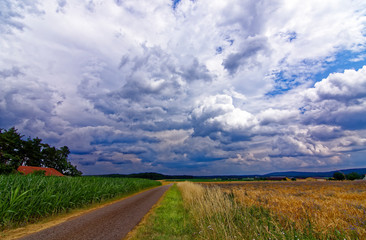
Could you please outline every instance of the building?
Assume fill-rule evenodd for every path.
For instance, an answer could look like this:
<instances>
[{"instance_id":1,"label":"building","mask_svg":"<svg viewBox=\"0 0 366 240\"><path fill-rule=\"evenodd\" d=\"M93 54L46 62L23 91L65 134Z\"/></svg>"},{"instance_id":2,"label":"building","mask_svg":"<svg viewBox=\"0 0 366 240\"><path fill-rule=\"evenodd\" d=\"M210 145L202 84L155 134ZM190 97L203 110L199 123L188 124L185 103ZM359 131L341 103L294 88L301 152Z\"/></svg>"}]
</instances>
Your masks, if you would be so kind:
<instances>
[{"instance_id":1,"label":"building","mask_svg":"<svg viewBox=\"0 0 366 240\"><path fill-rule=\"evenodd\" d=\"M33 173L35 171L45 171L45 176L64 176L63 174L53 168L40 167L26 166L21 166L19 167L18 167L17 171L26 175Z\"/></svg>"}]
</instances>

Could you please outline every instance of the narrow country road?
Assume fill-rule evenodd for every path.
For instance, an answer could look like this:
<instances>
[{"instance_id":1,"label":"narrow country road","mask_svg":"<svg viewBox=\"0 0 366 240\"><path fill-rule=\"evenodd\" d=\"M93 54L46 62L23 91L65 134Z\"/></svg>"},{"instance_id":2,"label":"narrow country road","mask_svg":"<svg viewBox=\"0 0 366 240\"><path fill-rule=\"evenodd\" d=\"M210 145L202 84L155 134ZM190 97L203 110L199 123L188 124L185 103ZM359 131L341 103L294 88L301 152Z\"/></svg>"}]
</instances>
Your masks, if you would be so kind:
<instances>
[{"instance_id":1,"label":"narrow country road","mask_svg":"<svg viewBox=\"0 0 366 240\"><path fill-rule=\"evenodd\" d=\"M20 238L23 240L97 240L120 240L124 238L141 220L148 212L151 208L161 197L164 193L171 185L166 185L155 188L149 190L128 198L102 208L93 211L39 232Z\"/></svg>"}]
</instances>

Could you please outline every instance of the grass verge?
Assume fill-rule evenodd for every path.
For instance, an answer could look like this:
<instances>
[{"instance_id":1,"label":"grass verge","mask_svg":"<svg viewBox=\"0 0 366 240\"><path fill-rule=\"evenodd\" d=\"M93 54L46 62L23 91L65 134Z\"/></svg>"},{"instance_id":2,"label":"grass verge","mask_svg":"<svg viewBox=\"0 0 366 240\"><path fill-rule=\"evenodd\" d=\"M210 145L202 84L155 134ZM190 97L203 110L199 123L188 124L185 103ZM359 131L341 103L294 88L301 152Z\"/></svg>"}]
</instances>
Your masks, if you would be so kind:
<instances>
[{"instance_id":1,"label":"grass verge","mask_svg":"<svg viewBox=\"0 0 366 240\"><path fill-rule=\"evenodd\" d=\"M160 204L156 207L153 213L136 229L134 234L127 239L134 240L143 240L147 239L152 240L187 240L194 239L193 235L194 233L194 226L188 213L183 204L183 200L180 192L176 184L167 191L163 199Z\"/></svg>"}]
</instances>

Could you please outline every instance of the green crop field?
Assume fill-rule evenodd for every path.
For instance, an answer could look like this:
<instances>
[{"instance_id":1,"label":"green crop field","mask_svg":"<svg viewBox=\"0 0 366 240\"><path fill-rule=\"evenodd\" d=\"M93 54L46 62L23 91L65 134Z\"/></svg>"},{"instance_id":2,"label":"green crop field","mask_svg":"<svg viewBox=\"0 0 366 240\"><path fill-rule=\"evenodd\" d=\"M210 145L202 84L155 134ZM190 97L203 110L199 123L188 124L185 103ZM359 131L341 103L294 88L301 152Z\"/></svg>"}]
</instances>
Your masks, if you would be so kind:
<instances>
[{"instance_id":1,"label":"green crop field","mask_svg":"<svg viewBox=\"0 0 366 240\"><path fill-rule=\"evenodd\" d=\"M89 177L49 177L30 175L26 176L18 175L0 175L0 230L3 229L23 225L30 222L35 222L41 218L89 205L90 204L104 201L108 199L125 196L139 191L146 188L161 185L161 182L143 179L115 178Z\"/></svg>"}]
</instances>

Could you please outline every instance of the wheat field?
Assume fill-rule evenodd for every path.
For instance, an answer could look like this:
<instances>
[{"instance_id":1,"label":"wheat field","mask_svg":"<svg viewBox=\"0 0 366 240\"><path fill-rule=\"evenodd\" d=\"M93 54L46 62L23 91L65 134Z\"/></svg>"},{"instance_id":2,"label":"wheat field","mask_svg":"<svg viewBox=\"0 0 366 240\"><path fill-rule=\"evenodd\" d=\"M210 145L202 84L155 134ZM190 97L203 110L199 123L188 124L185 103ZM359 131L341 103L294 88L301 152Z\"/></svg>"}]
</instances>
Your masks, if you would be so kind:
<instances>
[{"instance_id":1,"label":"wheat field","mask_svg":"<svg viewBox=\"0 0 366 240\"><path fill-rule=\"evenodd\" d=\"M215 183L196 184L188 182L179 183L178 186L182 193L185 206L189 211L195 225L198 230L194 239L366 239L366 182L358 181L346 181L338 182L251 182L219 184Z\"/></svg>"},{"instance_id":2,"label":"wheat field","mask_svg":"<svg viewBox=\"0 0 366 240\"><path fill-rule=\"evenodd\" d=\"M251 182L239 184L226 184L221 186L225 191L233 194L236 200L242 205L248 207L253 205L267 209L278 217L281 225L294 224L297 230L305 231L310 225L313 230L321 235L332 230L345 232L349 235L355 232L360 239L366 239L366 181L328 181L326 182Z\"/></svg>"}]
</instances>

